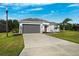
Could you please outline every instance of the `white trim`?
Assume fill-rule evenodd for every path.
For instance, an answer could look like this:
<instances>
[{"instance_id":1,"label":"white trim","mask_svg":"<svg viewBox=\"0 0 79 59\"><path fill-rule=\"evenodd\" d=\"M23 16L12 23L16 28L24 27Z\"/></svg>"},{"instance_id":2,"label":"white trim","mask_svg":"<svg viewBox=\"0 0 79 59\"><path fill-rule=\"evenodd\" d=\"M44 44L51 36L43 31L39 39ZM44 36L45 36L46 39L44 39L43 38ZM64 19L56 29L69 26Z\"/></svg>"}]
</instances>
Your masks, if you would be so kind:
<instances>
[{"instance_id":1,"label":"white trim","mask_svg":"<svg viewBox=\"0 0 79 59\"><path fill-rule=\"evenodd\" d=\"M40 24L40 33L43 33L42 29L44 28L42 28L43 24Z\"/></svg>"},{"instance_id":2,"label":"white trim","mask_svg":"<svg viewBox=\"0 0 79 59\"><path fill-rule=\"evenodd\" d=\"M19 23L19 33L22 34L22 24Z\"/></svg>"},{"instance_id":3,"label":"white trim","mask_svg":"<svg viewBox=\"0 0 79 59\"><path fill-rule=\"evenodd\" d=\"M22 24L42 24L40 23L19 23Z\"/></svg>"},{"instance_id":4,"label":"white trim","mask_svg":"<svg viewBox=\"0 0 79 59\"><path fill-rule=\"evenodd\" d=\"M49 23L43 23L41 24L47 25L51 24Z\"/></svg>"}]
</instances>

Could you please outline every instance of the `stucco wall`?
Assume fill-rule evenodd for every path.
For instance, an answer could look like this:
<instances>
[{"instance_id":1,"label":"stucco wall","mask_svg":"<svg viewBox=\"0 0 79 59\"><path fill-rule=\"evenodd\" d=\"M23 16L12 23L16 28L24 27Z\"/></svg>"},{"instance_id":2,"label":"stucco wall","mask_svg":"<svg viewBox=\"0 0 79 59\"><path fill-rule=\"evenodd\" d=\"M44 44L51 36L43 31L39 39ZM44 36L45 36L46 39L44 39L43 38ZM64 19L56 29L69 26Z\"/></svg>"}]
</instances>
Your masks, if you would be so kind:
<instances>
[{"instance_id":1,"label":"stucco wall","mask_svg":"<svg viewBox=\"0 0 79 59\"><path fill-rule=\"evenodd\" d=\"M49 25L47 28L47 32L53 32L54 30L54 25Z\"/></svg>"},{"instance_id":2,"label":"stucco wall","mask_svg":"<svg viewBox=\"0 0 79 59\"><path fill-rule=\"evenodd\" d=\"M44 26L42 23L40 26L41 33L43 33L45 31Z\"/></svg>"},{"instance_id":3,"label":"stucco wall","mask_svg":"<svg viewBox=\"0 0 79 59\"><path fill-rule=\"evenodd\" d=\"M21 35L22 31L22 23L19 23L19 32Z\"/></svg>"}]
</instances>

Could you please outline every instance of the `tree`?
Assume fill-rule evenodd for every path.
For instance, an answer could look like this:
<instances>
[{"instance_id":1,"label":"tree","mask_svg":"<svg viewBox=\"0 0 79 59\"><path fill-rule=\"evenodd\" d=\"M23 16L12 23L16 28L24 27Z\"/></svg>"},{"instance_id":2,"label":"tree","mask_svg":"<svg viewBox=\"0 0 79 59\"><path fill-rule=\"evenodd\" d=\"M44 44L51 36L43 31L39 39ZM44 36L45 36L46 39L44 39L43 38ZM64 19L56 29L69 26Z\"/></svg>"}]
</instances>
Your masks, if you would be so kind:
<instances>
[{"instance_id":1,"label":"tree","mask_svg":"<svg viewBox=\"0 0 79 59\"><path fill-rule=\"evenodd\" d=\"M8 21L8 31L16 30L14 31L18 32L19 30L19 24L18 20L14 20L10 19ZM0 19L0 32L6 32L6 21L2 19Z\"/></svg>"},{"instance_id":2,"label":"tree","mask_svg":"<svg viewBox=\"0 0 79 59\"><path fill-rule=\"evenodd\" d=\"M11 19L9 19L8 22L8 28L10 32L13 28L13 24Z\"/></svg>"},{"instance_id":3,"label":"tree","mask_svg":"<svg viewBox=\"0 0 79 59\"><path fill-rule=\"evenodd\" d=\"M18 32L19 30L19 24L18 20L13 20L13 31Z\"/></svg>"},{"instance_id":4,"label":"tree","mask_svg":"<svg viewBox=\"0 0 79 59\"><path fill-rule=\"evenodd\" d=\"M65 30L73 30L73 25L71 23L67 23L67 25L65 25Z\"/></svg>"},{"instance_id":5,"label":"tree","mask_svg":"<svg viewBox=\"0 0 79 59\"><path fill-rule=\"evenodd\" d=\"M65 30L65 26L69 23L68 22L72 20L73 19L67 18L62 22L63 30Z\"/></svg>"},{"instance_id":6,"label":"tree","mask_svg":"<svg viewBox=\"0 0 79 59\"><path fill-rule=\"evenodd\" d=\"M6 32L6 24L5 20L1 19L0 20L0 32Z\"/></svg>"},{"instance_id":7,"label":"tree","mask_svg":"<svg viewBox=\"0 0 79 59\"><path fill-rule=\"evenodd\" d=\"M5 24L6 24L6 21L4 19L0 19L0 23Z\"/></svg>"}]
</instances>

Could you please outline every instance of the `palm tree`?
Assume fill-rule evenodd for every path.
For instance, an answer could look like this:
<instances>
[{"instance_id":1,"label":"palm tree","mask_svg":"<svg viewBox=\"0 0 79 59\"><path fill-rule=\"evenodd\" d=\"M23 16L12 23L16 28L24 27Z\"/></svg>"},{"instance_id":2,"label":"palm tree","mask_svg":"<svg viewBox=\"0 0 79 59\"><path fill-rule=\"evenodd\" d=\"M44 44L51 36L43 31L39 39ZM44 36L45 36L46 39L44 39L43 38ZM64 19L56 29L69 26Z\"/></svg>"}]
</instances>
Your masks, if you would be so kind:
<instances>
[{"instance_id":1,"label":"palm tree","mask_svg":"<svg viewBox=\"0 0 79 59\"><path fill-rule=\"evenodd\" d=\"M64 31L65 29L66 24L67 25L69 21L73 21L71 20L73 19L67 18L62 22L63 28Z\"/></svg>"}]
</instances>

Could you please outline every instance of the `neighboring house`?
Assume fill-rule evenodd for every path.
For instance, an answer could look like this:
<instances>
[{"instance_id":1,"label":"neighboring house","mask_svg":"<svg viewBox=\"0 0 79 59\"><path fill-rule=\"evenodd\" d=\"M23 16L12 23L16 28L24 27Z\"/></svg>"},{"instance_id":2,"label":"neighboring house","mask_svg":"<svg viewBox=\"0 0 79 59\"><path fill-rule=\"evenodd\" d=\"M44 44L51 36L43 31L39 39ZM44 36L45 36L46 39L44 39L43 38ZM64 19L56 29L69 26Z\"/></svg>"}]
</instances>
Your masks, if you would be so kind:
<instances>
[{"instance_id":1,"label":"neighboring house","mask_svg":"<svg viewBox=\"0 0 79 59\"><path fill-rule=\"evenodd\" d=\"M79 24L75 24L73 27L75 31L79 31Z\"/></svg>"},{"instance_id":2,"label":"neighboring house","mask_svg":"<svg viewBox=\"0 0 79 59\"><path fill-rule=\"evenodd\" d=\"M27 18L29 19L24 19L20 21L19 22L19 33L37 33L50 32L59 32L60 30L59 29L59 25L57 23L51 22L48 21L35 18Z\"/></svg>"}]
</instances>

